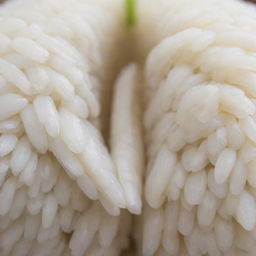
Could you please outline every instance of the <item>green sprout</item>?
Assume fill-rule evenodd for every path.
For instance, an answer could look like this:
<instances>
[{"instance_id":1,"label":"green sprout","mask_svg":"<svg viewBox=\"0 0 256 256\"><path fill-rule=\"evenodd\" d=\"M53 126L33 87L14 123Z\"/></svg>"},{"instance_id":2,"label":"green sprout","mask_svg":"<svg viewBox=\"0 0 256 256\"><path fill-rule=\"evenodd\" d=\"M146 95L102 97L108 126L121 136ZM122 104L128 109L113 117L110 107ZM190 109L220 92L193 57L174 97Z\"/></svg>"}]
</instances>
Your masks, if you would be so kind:
<instances>
[{"instance_id":1,"label":"green sprout","mask_svg":"<svg viewBox=\"0 0 256 256\"><path fill-rule=\"evenodd\" d=\"M126 22L129 27L133 26L136 22L136 0L125 0L126 4Z\"/></svg>"}]
</instances>

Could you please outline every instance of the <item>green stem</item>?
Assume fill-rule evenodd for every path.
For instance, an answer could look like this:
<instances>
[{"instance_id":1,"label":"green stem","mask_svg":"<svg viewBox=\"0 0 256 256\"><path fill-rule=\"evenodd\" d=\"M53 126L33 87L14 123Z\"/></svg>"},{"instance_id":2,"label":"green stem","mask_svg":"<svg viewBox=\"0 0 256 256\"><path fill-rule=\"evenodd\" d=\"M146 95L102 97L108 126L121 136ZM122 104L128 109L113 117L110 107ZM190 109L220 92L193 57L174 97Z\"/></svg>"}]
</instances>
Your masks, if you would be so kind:
<instances>
[{"instance_id":1,"label":"green stem","mask_svg":"<svg viewBox=\"0 0 256 256\"><path fill-rule=\"evenodd\" d=\"M126 4L126 20L127 26L131 27L132 26L136 23L136 0L125 0Z\"/></svg>"}]
</instances>

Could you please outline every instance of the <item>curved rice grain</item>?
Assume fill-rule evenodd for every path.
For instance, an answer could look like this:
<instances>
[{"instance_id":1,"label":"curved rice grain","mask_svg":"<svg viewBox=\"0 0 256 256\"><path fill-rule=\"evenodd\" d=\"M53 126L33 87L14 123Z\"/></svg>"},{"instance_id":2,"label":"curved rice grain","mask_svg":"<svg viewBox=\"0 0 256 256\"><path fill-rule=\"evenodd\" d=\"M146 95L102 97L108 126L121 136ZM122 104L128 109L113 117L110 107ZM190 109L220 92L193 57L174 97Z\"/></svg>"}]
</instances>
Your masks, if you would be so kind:
<instances>
[{"instance_id":1,"label":"curved rice grain","mask_svg":"<svg viewBox=\"0 0 256 256\"><path fill-rule=\"evenodd\" d=\"M111 125L111 153L116 167L119 180L124 190L128 210L133 213L137 214L141 213L142 202L141 201L141 177L143 165L143 154L141 128L139 125L138 100L137 94L139 88L135 88L139 86L137 77L138 73L137 68L135 64L131 64L123 70L116 83L115 93L113 107ZM123 138L123 133L127 134Z\"/></svg>"},{"instance_id":2,"label":"curved rice grain","mask_svg":"<svg viewBox=\"0 0 256 256\"><path fill-rule=\"evenodd\" d=\"M164 223L162 222L164 221L163 210L161 209L154 209L147 207L144 211L145 217L144 215L143 226L143 255L154 255L161 241L161 236Z\"/></svg>"},{"instance_id":3,"label":"curved rice grain","mask_svg":"<svg viewBox=\"0 0 256 256\"><path fill-rule=\"evenodd\" d=\"M4 95L0 95L0 120L4 120L18 113L26 106L28 102L27 99L26 99L21 96L17 94L2 94Z\"/></svg>"},{"instance_id":4,"label":"curved rice grain","mask_svg":"<svg viewBox=\"0 0 256 256\"><path fill-rule=\"evenodd\" d=\"M35 111L33 105L29 105L22 111L21 116L21 118L26 132L29 139L33 146L36 148L38 152L43 154L47 152L48 146L48 140L46 132L44 128L38 119Z\"/></svg>"},{"instance_id":5,"label":"curved rice grain","mask_svg":"<svg viewBox=\"0 0 256 256\"><path fill-rule=\"evenodd\" d=\"M242 226L245 230L249 230L249 231L254 229L256 222L256 216L255 212L256 206L255 201L252 195L249 193L245 191L241 194L240 198L239 203L236 210L236 216L237 220Z\"/></svg>"},{"instance_id":6,"label":"curved rice grain","mask_svg":"<svg viewBox=\"0 0 256 256\"><path fill-rule=\"evenodd\" d=\"M214 176L217 183L220 184L224 183L226 179L227 179L235 164L236 158L236 153L234 150L227 148L228 149L224 149L220 154L216 162L215 168L214 171Z\"/></svg>"},{"instance_id":7,"label":"curved rice grain","mask_svg":"<svg viewBox=\"0 0 256 256\"><path fill-rule=\"evenodd\" d=\"M10 167L14 176L17 176L23 170L27 163L29 159L31 154L31 150L30 143L27 138L28 137L24 136L17 142L17 145L12 153L11 159L10 162Z\"/></svg>"},{"instance_id":8,"label":"curved rice grain","mask_svg":"<svg viewBox=\"0 0 256 256\"><path fill-rule=\"evenodd\" d=\"M48 51L43 48L39 45L34 42L34 41L27 38L17 37L12 41L12 45L13 49L22 55L29 58L36 62L40 63L44 63L46 62L49 55Z\"/></svg>"},{"instance_id":9,"label":"curved rice grain","mask_svg":"<svg viewBox=\"0 0 256 256\"><path fill-rule=\"evenodd\" d=\"M61 136L64 141L71 151L75 153L79 153L83 152L84 148L86 147L86 143L84 134L84 130L82 125L82 121L75 115L70 112L64 108L61 108L59 111L60 122L61 128Z\"/></svg>"},{"instance_id":10,"label":"curved rice grain","mask_svg":"<svg viewBox=\"0 0 256 256\"><path fill-rule=\"evenodd\" d=\"M0 194L0 215L3 216L7 214L11 207L14 197L16 189L17 182L15 178L9 178L4 184L1 189Z\"/></svg>"},{"instance_id":11,"label":"curved rice grain","mask_svg":"<svg viewBox=\"0 0 256 256\"><path fill-rule=\"evenodd\" d=\"M162 204L164 193L173 172L176 160L176 155L171 153L166 147L167 146L163 146L159 152L150 171L149 175L146 181L145 188L146 197L148 201L150 206L154 208L157 208Z\"/></svg>"},{"instance_id":12,"label":"curved rice grain","mask_svg":"<svg viewBox=\"0 0 256 256\"><path fill-rule=\"evenodd\" d=\"M50 79L46 71L43 67L44 66L37 66L35 67L31 67L26 70L26 73L31 82L31 84L32 88L39 92L45 91L43 90L49 85Z\"/></svg>"},{"instance_id":13,"label":"curved rice grain","mask_svg":"<svg viewBox=\"0 0 256 256\"><path fill-rule=\"evenodd\" d=\"M53 195L49 195L45 198L42 213L42 224L43 228L49 228L52 224L54 218L57 211L57 203L55 197Z\"/></svg>"},{"instance_id":14,"label":"curved rice grain","mask_svg":"<svg viewBox=\"0 0 256 256\"><path fill-rule=\"evenodd\" d=\"M48 134L53 137L57 137L59 135L60 131L59 116L57 110L53 101L51 97L47 96L37 96L34 100L34 104L35 110L38 116L39 121L43 124Z\"/></svg>"},{"instance_id":15,"label":"curved rice grain","mask_svg":"<svg viewBox=\"0 0 256 256\"><path fill-rule=\"evenodd\" d=\"M27 94L29 91L31 85L24 73L14 65L2 59L0 59L0 74L9 82L15 86L23 92Z\"/></svg>"},{"instance_id":16,"label":"curved rice grain","mask_svg":"<svg viewBox=\"0 0 256 256\"><path fill-rule=\"evenodd\" d=\"M0 137L0 157L2 157L12 152L16 145L17 141L17 137L14 135L2 134Z\"/></svg>"}]
</instances>

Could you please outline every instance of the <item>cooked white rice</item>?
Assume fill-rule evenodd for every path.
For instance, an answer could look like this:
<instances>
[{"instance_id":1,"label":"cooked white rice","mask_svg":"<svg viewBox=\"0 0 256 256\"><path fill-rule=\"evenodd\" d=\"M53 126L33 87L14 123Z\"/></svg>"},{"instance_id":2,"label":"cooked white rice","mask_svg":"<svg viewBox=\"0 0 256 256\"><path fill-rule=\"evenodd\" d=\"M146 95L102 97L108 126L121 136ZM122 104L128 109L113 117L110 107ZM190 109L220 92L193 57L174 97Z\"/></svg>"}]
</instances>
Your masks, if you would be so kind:
<instances>
[{"instance_id":1,"label":"cooked white rice","mask_svg":"<svg viewBox=\"0 0 256 256\"><path fill-rule=\"evenodd\" d=\"M236 0L138 0L138 20L134 30L127 31L124 22L124 8L122 0L12 0L0 6L0 256L46 256L50 255L77 256L119 256L126 248L130 249L129 255L162 256L254 256L256 249L256 119L255 83L256 59L256 8ZM128 64L118 76L119 69L129 61L134 53L140 64ZM146 148L146 157L143 156L143 143ZM137 248L133 247L132 239L136 240ZM142 215L132 220L132 214ZM144 160L147 168L143 174Z\"/></svg>"},{"instance_id":2,"label":"cooked white rice","mask_svg":"<svg viewBox=\"0 0 256 256\"><path fill-rule=\"evenodd\" d=\"M256 227L255 158L256 126L255 115L256 107L255 103L256 31L256 8L238 1L228 0L223 1L209 0L153 1L143 0L139 2L137 37L138 54L145 59L145 100L144 125L146 129L147 167L145 186L145 196L148 206L144 208L143 245L142 252L144 256L161 255L183 255L196 256L203 255L216 256L220 255L253 256L256 250Z\"/></svg>"},{"instance_id":3,"label":"cooked white rice","mask_svg":"<svg viewBox=\"0 0 256 256\"><path fill-rule=\"evenodd\" d=\"M44 0L15 0L7 3L0 7L0 186L0 255L34 256L67 255L79 256L86 255L119 255L121 250L129 245L128 235L130 228L131 216L126 212L120 213L120 208L125 208L129 202L129 209L140 212L141 207L140 200L141 185L139 176L130 180L120 179L102 135L106 136L108 124L109 104L112 83L118 67L122 61L116 52L121 46L123 38L123 7L120 1ZM134 186L135 195L130 203L124 193L126 187L132 191ZM134 185L133 180L139 184Z\"/></svg>"}]
</instances>

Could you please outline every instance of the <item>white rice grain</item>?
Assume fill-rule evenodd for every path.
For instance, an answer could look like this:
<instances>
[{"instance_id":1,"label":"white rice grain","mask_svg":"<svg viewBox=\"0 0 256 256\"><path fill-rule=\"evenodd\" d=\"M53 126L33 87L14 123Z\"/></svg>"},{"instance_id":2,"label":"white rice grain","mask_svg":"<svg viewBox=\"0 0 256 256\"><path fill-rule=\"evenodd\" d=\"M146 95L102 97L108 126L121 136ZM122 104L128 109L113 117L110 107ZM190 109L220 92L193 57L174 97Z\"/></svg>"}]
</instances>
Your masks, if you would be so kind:
<instances>
[{"instance_id":1,"label":"white rice grain","mask_svg":"<svg viewBox=\"0 0 256 256\"><path fill-rule=\"evenodd\" d=\"M57 137L58 136L60 132L60 128L59 119L58 113L54 103L51 97L47 96L37 96L34 101L34 104L35 110L38 116L39 121L43 124L48 134L53 137Z\"/></svg>"},{"instance_id":2,"label":"white rice grain","mask_svg":"<svg viewBox=\"0 0 256 256\"><path fill-rule=\"evenodd\" d=\"M48 51L43 48L35 42L34 41L27 38L20 37L16 37L12 42L12 46L14 50L23 55L36 62L41 63L45 63L49 55Z\"/></svg>"},{"instance_id":3,"label":"white rice grain","mask_svg":"<svg viewBox=\"0 0 256 256\"><path fill-rule=\"evenodd\" d=\"M4 134L0 136L0 157L2 157L8 154L14 150L12 149L14 149L17 142L17 137L14 135L13 135Z\"/></svg>"}]
</instances>

